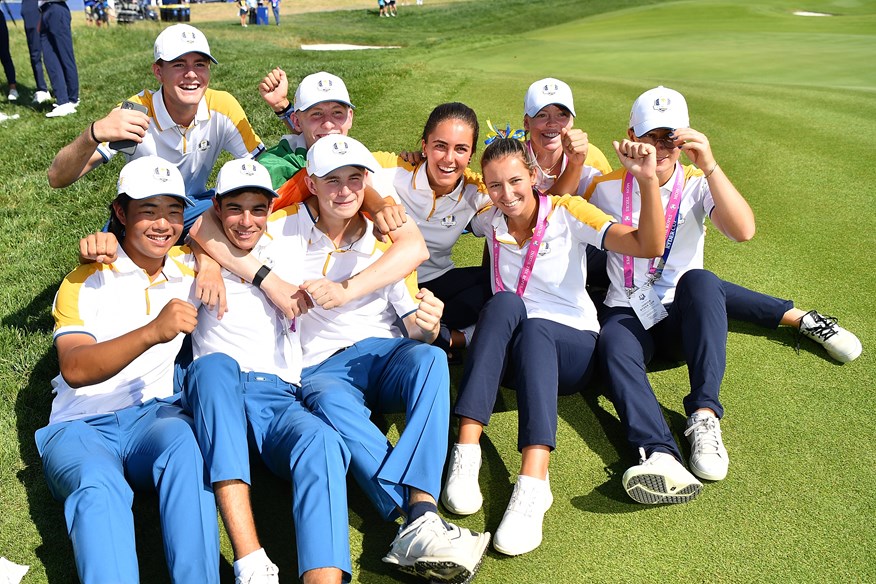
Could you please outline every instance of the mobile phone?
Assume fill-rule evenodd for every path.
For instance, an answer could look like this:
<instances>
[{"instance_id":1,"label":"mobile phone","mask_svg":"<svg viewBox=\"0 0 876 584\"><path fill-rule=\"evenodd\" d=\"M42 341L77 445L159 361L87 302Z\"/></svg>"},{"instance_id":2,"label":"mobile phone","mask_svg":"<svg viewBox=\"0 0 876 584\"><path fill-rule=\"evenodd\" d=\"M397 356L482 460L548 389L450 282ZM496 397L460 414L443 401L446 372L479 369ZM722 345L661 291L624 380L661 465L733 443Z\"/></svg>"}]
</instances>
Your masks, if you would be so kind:
<instances>
[{"instance_id":1,"label":"mobile phone","mask_svg":"<svg viewBox=\"0 0 876 584\"><path fill-rule=\"evenodd\" d=\"M111 142L108 144L111 149L131 156L135 153L138 143L132 140L120 140ZM147 106L126 100L121 105L121 109L130 109L139 111L145 114L148 114Z\"/></svg>"}]
</instances>

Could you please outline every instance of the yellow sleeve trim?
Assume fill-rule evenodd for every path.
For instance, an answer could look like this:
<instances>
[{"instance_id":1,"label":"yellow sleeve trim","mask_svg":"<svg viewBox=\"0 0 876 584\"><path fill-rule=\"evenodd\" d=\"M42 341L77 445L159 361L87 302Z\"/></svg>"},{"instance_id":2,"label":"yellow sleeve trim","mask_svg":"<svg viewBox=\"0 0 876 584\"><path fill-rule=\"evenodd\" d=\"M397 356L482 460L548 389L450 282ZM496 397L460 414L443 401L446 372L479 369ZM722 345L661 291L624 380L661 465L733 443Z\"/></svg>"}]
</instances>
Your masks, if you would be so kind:
<instances>
[{"instance_id":1,"label":"yellow sleeve trim","mask_svg":"<svg viewBox=\"0 0 876 584\"><path fill-rule=\"evenodd\" d=\"M551 196L555 208L564 206L571 216L581 223L589 226L598 232L604 227L606 223L613 221L613 218L602 211L582 198L577 196L567 194L560 197L556 196Z\"/></svg>"},{"instance_id":2,"label":"yellow sleeve trim","mask_svg":"<svg viewBox=\"0 0 876 584\"><path fill-rule=\"evenodd\" d=\"M80 266L68 274L62 283L56 295L52 311L55 322L55 331L64 326L85 325L79 310L79 298L83 284L95 273L104 269L111 269L111 267L96 263L92 263Z\"/></svg>"},{"instance_id":3,"label":"yellow sleeve trim","mask_svg":"<svg viewBox=\"0 0 876 584\"><path fill-rule=\"evenodd\" d=\"M412 171L415 167L414 165L408 163L402 158L395 153L379 151L377 152L372 152L373 155L382 168L388 169L391 168L402 168L408 171Z\"/></svg>"},{"instance_id":4,"label":"yellow sleeve trim","mask_svg":"<svg viewBox=\"0 0 876 584\"><path fill-rule=\"evenodd\" d=\"M606 175L612 172L611 166L606 157L600 149L591 143L588 149L588 154L585 160L584 164L597 169L604 175Z\"/></svg>"},{"instance_id":5,"label":"yellow sleeve trim","mask_svg":"<svg viewBox=\"0 0 876 584\"><path fill-rule=\"evenodd\" d=\"M218 113L225 116L233 123L240 135L247 150L251 152L257 148L262 143L260 139L256 134L238 101L228 92L207 89L205 95L206 102L209 111Z\"/></svg>"},{"instance_id":6,"label":"yellow sleeve trim","mask_svg":"<svg viewBox=\"0 0 876 584\"><path fill-rule=\"evenodd\" d=\"M182 246L175 246L171 248L167 255L167 257L177 265L181 273L186 276L195 277L197 274L193 267L188 264L183 260L184 256L192 254L192 249L187 245Z\"/></svg>"},{"instance_id":7,"label":"yellow sleeve trim","mask_svg":"<svg viewBox=\"0 0 876 584\"><path fill-rule=\"evenodd\" d=\"M595 177L591 182L583 195L583 199L588 200L590 199L597 185L604 182L615 180L622 180L626 169L621 168L612 172Z\"/></svg>"}]
</instances>

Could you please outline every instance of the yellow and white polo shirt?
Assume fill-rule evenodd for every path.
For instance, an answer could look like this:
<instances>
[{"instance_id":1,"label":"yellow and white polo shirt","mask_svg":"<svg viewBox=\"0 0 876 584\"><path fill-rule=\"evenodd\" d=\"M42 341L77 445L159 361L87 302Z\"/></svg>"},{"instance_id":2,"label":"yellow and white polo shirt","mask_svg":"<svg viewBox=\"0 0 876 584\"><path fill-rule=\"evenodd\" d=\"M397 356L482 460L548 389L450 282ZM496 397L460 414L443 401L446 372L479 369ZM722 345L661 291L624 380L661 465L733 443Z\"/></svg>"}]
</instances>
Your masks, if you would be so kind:
<instances>
[{"instance_id":1,"label":"yellow and white polo shirt","mask_svg":"<svg viewBox=\"0 0 876 584\"><path fill-rule=\"evenodd\" d=\"M573 195L548 196L552 209L547 218L548 225L523 298L529 318L544 318L581 330L599 331L595 308L585 289L586 275L586 244L602 248L606 230L615 220L581 198ZM493 236L499 243L499 275L506 291L515 291L522 266L531 240L521 245L509 234L505 216L495 207L491 207L472 220L472 230L475 235L487 237L492 267L494 263ZM495 274L491 272L491 286L496 293Z\"/></svg>"},{"instance_id":2,"label":"yellow and white polo shirt","mask_svg":"<svg viewBox=\"0 0 876 584\"><path fill-rule=\"evenodd\" d=\"M443 196L436 195L428 183L427 162L412 166L393 153L379 152L374 155L385 171L378 173L374 181L383 181L385 176L392 180L397 202L404 206L409 216L414 219L426 242L430 257L417 268L417 276L420 283L428 282L446 273L455 267L451 257L452 248L473 217L491 204L480 175L466 168L463 177L452 192Z\"/></svg>"},{"instance_id":3,"label":"yellow and white polo shirt","mask_svg":"<svg viewBox=\"0 0 876 584\"><path fill-rule=\"evenodd\" d=\"M674 242L661 277L653 286L664 305L674 301L675 288L682 275L688 270L702 268L705 230L704 219L711 213L715 206L708 184L701 171L692 166L683 166L684 184L678 218L678 225ZM587 194L591 203L606 212L618 216L622 216L623 182L625 171L620 169L610 174L596 179ZM605 302L607 307L628 306L629 302L625 291L622 254L608 252L607 268L611 283ZM634 284L639 287L646 283L652 259L634 258ZM634 180L632 196L632 224L637 227L641 206L639 184ZM660 187L662 204L665 212L676 177L677 169L668 181Z\"/></svg>"},{"instance_id":4,"label":"yellow and white polo shirt","mask_svg":"<svg viewBox=\"0 0 876 584\"><path fill-rule=\"evenodd\" d=\"M168 254L161 274L152 283L145 272L130 259L120 246L118 260L109 266L94 263L80 266L65 278L56 295L53 308L55 322L54 339L70 334L87 334L99 343L110 340L144 326L156 318L166 304L175 298L199 305L193 294L194 259L187 248L174 247ZM173 341L152 346L112 378L98 384L72 389L60 374L52 382L55 392L49 423L61 422L98 414L108 413L145 402L154 398L164 398L173 395L174 362L185 335L179 334Z\"/></svg>"},{"instance_id":5,"label":"yellow and white polo shirt","mask_svg":"<svg viewBox=\"0 0 876 584\"><path fill-rule=\"evenodd\" d=\"M198 195L207 191L207 181L222 150L230 152L234 158L255 157L264 150L263 144L252 128L241 106L233 96L226 92L207 89L191 126L187 128L180 127L171 119L163 100L163 93L160 89L156 91L145 90L128 100L147 106L150 122L144 141L138 145L133 157L125 156L128 160L148 155L156 155L176 165L182 174L186 187L186 194L190 196ZM101 143L97 149L106 162L117 153L106 143Z\"/></svg>"},{"instance_id":6,"label":"yellow and white polo shirt","mask_svg":"<svg viewBox=\"0 0 876 584\"><path fill-rule=\"evenodd\" d=\"M381 289L338 308L326 310L316 306L299 319L304 367L318 364L339 350L371 337L388 338L403 336L395 321L415 311L419 303L415 296L418 291L414 274L407 279ZM378 241L373 235L372 223L366 220L367 225L363 236L347 248L338 249L318 227L304 203L278 211L271 218L269 231L276 240L288 241L288 238L299 237L308 245L303 265L299 269L297 282L325 278L337 282L343 281L365 269L379 259L389 245Z\"/></svg>"}]
</instances>

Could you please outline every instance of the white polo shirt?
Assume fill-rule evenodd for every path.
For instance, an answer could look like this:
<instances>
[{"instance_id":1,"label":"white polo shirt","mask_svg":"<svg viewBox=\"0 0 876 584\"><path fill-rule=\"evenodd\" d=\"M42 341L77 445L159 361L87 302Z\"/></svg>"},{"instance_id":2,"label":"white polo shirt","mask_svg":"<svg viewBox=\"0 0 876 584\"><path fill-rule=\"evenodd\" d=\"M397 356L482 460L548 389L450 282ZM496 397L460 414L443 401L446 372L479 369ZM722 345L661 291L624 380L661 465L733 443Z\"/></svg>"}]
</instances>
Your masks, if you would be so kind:
<instances>
[{"instance_id":1,"label":"white polo shirt","mask_svg":"<svg viewBox=\"0 0 876 584\"><path fill-rule=\"evenodd\" d=\"M316 306L299 319L304 367L318 364L336 352L367 338L390 338L403 336L395 321L416 311L418 303L415 297L417 291L415 281L409 278L352 301L341 307L329 310ZM318 229L306 205L302 203L282 210L272 215L269 230L276 240L297 237L308 244L304 264L298 269L299 281L325 278L337 282L343 281L374 263L388 247L373 236L372 223L368 220L363 236L347 248L338 249L324 233Z\"/></svg>"},{"instance_id":2,"label":"white polo shirt","mask_svg":"<svg viewBox=\"0 0 876 584\"><path fill-rule=\"evenodd\" d=\"M703 267L703 254L705 230L704 219L710 215L715 206L708 184L701 171L692 166L683 166L685 180L678 217L678 224L675 239L661 278L654 283L654 288L663 304L670 304L674 299L676 284L686 271ZM595 180L590 190L589 201L607 213L622 215L623 179L625 171L621 169ZM630 306L624 286L623 255L609 251L607 266L611 284L604 303L609 307ZM634 258L634 286L640 286L646 283L652 259ZM632 198L632 224L638 226L641 203L638 183L634 179ZM660 189L664 213L677 176L674 172L672 176Z\"/></svg>"},{"instance_id":3,"label":"white polo shirt","mask_svg":"<svg viewBox=\"0 0 876 584\"><path fill-rule=\"evenodd\" d=\"M193 294L194 260L187 248L174 247L168 254L161 274L151 283L144 270L135 264L119 246L117 261L108 266L94 263L80 266L65 278L56 295L53 308L55 322L54 339L69 334L88 334L98 343L110 340L144 326L153 320L172 299L177 298L199 305ZM179 334L173 341L152 346L113 377L95 385L71 388L60 374L52 382L55 394L49 424L98 414L109 413L157 398L164 398L173 395L174 362L185 335Z\"/></svg>"},{"instance_id":4,"label":"white polo shirt","mask_svg":"<svg viewBox=\"0 0 876 584\"><path fill-rule=\"evenodd\" d=\"M387 173L391 178L397 201L404 206L409 216L414 219L426 242L430 257L417 268L417 276L421 283L428 282L446 273L455 267L451 257L452 248L473 217L491 204L480 175L466 168L463 176L452 192L442 196L436 195L429 184L426 161L414 167L393 153L379 152L374 155L384 169L374 180L379 183Z\"/></svg>"},{"instance_id":5,"label":"white polo shirt","mask_svg":"<svg viewBox=\"0 0 876 584\"><path fill-rule=\"evenodd\" d=\"M223 150L231 153L234 158L255 157L264 150L263 144L252 128L241 106L233 96L226 92L207 89L191 126L187 128L177 125L170 116L163 101L163 89L157 91L145 90L128 100L147 106L150 122L143 142L138 145L133 157L126 156L127 161L147 155L156 155L176 165L183 177L187 195L196 196L206 192L208 179L219 156ZM116 154L105 142L96 148L106 162Z\"/></svg>"},{"instance_id":6,"label":"white polo shirt","mask_svg":"<svg viewBox=\"0 0 876 584\"><path fill-rule=\"evenodd\" d=\"M583 195L592 181L597 177L611 172L611 167L602 151L591 143L588 148L588 154L582 167L579 183L576 192L571 194ZM559 175L547 175L540 166L536 165L536 177L534 185L538 190L545 192L552 187L557 178L565 171L568 160L564 152ZM536 158L529 141L527 147L533 160Z\"/></svg>"},{"instance_id":7,"label":"white polo shirt","mask_svg":"<svg viewBox=\"0 0 876 584\"><path fill-rule=\"evenodd\" d=\"M580 197L570 195L548 197L553 209L547 217L548 225L523 298L529 318L544 318L581 330L599 331L595 308L585 288L587 266L585 249L587 244L602 248L605 232L615 220ZM515 292L519 276L531 239L521 245L509 234L505 217L497 208L492 207L476 216L472 223L472 230L475 235L487 237L492 267L494 263L493 233L500 244L499 274L505 290ZM491 271L491 286L496 293L495 274Z\"/></svg>"},{"instance_id":8,"label":"white polo shirt","mask_svg":"<svg viewBox=\"0 0 876 584\"><path fill-rule=\"evenodd\" d=\"M193 345L194 358L216 352L224 353L236 359L242 371L274 374L289 383L300 384L302 362L299 332L292 330L291 324L259 289L223 268L228 310L222 319L218 319L216 311L202 305L199 314L197 327L192 335ZM286 281L300 283L300 265L305 253L305 246L302 238L292 238L288 241L275 241L267 232L261 238L251 253Z\"/></svg>"}]
</instances>

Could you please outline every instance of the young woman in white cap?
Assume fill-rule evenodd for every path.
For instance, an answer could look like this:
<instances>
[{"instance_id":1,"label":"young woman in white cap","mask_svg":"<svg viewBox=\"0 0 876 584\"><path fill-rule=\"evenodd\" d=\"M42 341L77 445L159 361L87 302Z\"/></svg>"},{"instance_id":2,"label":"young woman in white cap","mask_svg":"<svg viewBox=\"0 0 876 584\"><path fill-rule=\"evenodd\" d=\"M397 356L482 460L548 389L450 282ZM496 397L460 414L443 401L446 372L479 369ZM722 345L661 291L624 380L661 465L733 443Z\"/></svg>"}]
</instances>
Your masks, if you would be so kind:
<instances>
[{"instance_id":1,"label":"young woman in white cap","mask_svg":"<svg viewBox=\"0 0 876 584\"><path fill-rule=\"evenodd\" d=\"M791 301L774 298L728 283L702 268L706 216L719 231L734 241L746 241L754 235L755 224L752 210L717 164L707 136L689 127L688 107L682 94L661 86L643 93L633 105L628 133L631 140L652 145L657 151L657 169L664 211L665 245L656 259L636 260L623 254L608 252L608 268L611 284L605 302L608 310L603 319L599 353L601 365L608 379L609 393L627 433L628 442L639 451L642 463L629 469L623 477L624 487L633 499L643 503L675 503L688 501L700 493L701 485L682 465L680 455L647 378L646 365L657 351L685 361L689 369L691 390L684 400L691 451L690 466L694 474L706 480L722 480L727 474L729 459L722 440L719 418L724 414L718 395L725 368L728 316L774 328L781 323L798 325L802 333L821 341L835 359L852 360L861 350L858 338L817 313L794 309ZM621 218L628 225L638 224L639 196L630 176L621 170L595 179L585 195L598 208ZM697 168L680 165L682 151Z\"/></svg>"},{"instance_id":2,"label":"young woman in white cap","mask_svg":"<svg viewBox=\"0 0 876 584\"><path fill-rule=\"evenodd\" d=\"M477 216L471 225L474 234L486 237L490 254L493 295L482 310L466 362L454 413L460 418L459 438L451 453L450 471L441 500L455 514L474 514L483 504L476 475L481 461L479 439L492 414L500 383L516 389L518 396L518 446L523 458L512 497L494 538L494 548L511 556L528 552L541 544L543 516L553 501L547 477L549 459L556 442L557 396L580 391L594 369L594 355L599 326L594 305L584 290L587 268L585 249L587 244L640 257L654 256L661 246L662 225L654 146L625 140L614 145L621 162L636 178L643 194L643 214L639 229L621 225L576 195L546 196L533 189L538 171L524 142L500 137L485 149L481 162L487 191L495 206Z\"/></svg>"},{"instance_id":3,"label":"young woman in white cap","mask_svg":"<svg viewBox=\"0 0 876 584\"><path fill-rule=\"evenodd\" d=\"M56 322L54 336L60 366L49 424L34 434L46 479L54 498L63 501L69 534L73 545L80 582L137 582L139 575L131 501L134 491L156 492L170 578L174 582L219 582L218 529L214 496L204 479L204 462L191 428L192 420L183 413L174 394L174 361L185 335L193 330L198 319L193 297L193 257L173 246L183 229L183 208L190 204L180 172L167 161L150 155L128 163L121 171L111 225L122 246L111 266L94 263L80 266L64 279L52 308Z\"/></svg>"}]
</instances>

